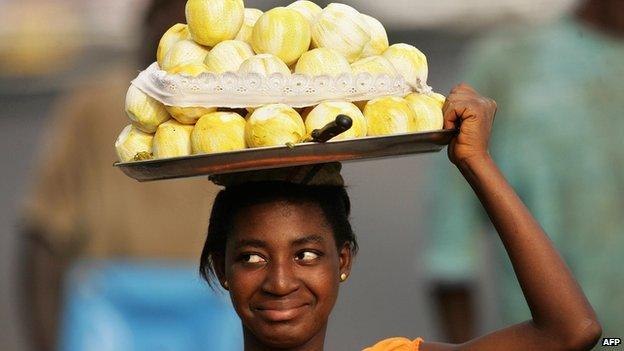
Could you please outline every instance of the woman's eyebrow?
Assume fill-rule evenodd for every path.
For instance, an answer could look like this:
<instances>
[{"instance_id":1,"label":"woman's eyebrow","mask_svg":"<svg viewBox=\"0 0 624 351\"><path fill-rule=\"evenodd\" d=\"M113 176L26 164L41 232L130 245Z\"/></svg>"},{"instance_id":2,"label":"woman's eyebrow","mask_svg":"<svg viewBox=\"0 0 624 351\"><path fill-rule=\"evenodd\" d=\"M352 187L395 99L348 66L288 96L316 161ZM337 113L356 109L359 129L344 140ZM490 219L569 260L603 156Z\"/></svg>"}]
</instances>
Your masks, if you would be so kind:
<instances>
[{"instance_id":1,"label":"woman's eyebrow","mask_svg":"<svg viewBox=\"0 0 624 351\"><path fill-rule=\"evenodd\" d=\"M267 244L263 241L255 239L240 239L242 240L237 241L235 245L235 249L239 249L243 247L247 247L266 248Z\"/></svg>"},{"instance_id":2,"label":"woman's eyebrow","mask_svg":"<svg viewBox=\"0 0 624 351\"><path fill-rule=\"evenodd\" d=\"M323 244L325 241L324 237L320 235L310 235L305 237L297 239L291 242L291 246L300 246L306 244L314 243Z\"/></svg>"}]
</instances>

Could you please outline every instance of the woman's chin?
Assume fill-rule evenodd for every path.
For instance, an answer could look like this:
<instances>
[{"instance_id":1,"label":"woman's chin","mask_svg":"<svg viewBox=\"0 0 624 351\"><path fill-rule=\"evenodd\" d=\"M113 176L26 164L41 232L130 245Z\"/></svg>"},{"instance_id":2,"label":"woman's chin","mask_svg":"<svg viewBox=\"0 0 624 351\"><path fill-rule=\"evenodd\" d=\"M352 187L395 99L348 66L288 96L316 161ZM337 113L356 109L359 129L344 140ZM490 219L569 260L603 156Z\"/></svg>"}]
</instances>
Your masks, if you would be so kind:
<instances>
[{"instance_id":1,"label":"woman's chin","mask_svg":"<svg viewBox=\"0 0 624 351\"><path fill-rule=\"evenodd\" d=\"M291 340L277 339L274 338L270 340L266 340L263 344L273 349L294 349L300 347L307 343L304 341L296 340L291 338Z\"/></svg>"},{"instance_id":2,"label":"woman's chin","mask_svg":"<svg viewBox=\"0 0 624 351\"><path fill-rule=\"evenodd\" d=\"M272 323L267 325L263 325L255 334L262 342L264 344L273 348L294 348L306 344L313 338L317 331L312 328L287 322L282 323Z\"/></svg>"}]
</instances>

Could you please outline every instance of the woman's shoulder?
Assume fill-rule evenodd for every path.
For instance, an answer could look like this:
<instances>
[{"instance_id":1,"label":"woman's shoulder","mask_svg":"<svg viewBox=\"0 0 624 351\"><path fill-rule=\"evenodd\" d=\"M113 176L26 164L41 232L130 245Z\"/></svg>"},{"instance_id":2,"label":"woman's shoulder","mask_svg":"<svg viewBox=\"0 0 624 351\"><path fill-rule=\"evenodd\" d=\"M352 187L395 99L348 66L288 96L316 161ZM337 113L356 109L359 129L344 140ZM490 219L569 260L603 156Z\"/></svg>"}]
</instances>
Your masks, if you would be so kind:
<instances>
[{"instance_id":1,"label":"woman's shoulder","mask_svg":"<svg viewBox=\"0 0 624 351\"><path fill-rule=\"evenodd\" d=\"M395 337L393 338L385 339L372 346L365 349L362 351L418 351L420 344L424 341L420 338L413 340L402 337Z\"/></svg>"}]
</instances>

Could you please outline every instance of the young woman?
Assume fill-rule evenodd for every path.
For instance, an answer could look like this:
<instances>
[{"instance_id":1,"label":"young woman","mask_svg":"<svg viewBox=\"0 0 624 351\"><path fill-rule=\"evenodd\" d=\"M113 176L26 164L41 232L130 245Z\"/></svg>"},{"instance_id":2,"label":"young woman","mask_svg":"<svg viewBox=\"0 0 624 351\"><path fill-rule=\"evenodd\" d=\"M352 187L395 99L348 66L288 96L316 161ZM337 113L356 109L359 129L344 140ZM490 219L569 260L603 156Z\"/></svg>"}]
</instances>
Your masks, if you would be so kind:
<instances>
[{"instance_id":1,"label":"young woman","mask_svg":"<svg viewBox=\"0 0 624 351\"><path fill-rule=\"evenodd\" d=\"M348 220L350 204L342 183L330 177L322 181L320 185L303 185L280 181L271 181L237 184L228 187L217 196L212 213L207 240L202 254L200 272L210 282L215 279L229 292L234 306L243 323L245 351L278 350L323 351L328 319L337 297L340 283L349 277L353 257L357 251L357 243ZM546 235L502 175L488 153L488 141L496 110L496 102L480 95L467 85L462 84L452 90L444 107L444 128L460 127L460 132L448 147L449 158L459 169L474 190L495 226L512 262L533 318L529 321L509 327L460 345L425 342L421 339L394 338L381 341L365 351L389 351L478 350L484 351L545 350L589 350L601 336L601 327L591 306Z\"/></svg>"}]
</instances>

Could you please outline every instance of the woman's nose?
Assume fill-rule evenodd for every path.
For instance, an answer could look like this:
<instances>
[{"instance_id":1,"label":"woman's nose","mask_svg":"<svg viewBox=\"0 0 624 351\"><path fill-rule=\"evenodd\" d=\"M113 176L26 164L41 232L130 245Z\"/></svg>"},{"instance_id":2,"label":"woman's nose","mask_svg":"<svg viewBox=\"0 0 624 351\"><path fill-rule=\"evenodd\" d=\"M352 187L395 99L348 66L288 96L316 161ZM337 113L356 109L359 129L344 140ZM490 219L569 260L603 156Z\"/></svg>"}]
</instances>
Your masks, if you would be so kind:
<instances>
[{"instance_id":1,"label":"woman's nose","mask_svg":"<svg viewBox=\"0 0 624 351\"><path fill-rule=\"evenodd\" d=\"M286 260L281 260L270 262L268 271L262 286L263 291L273 295L284 296L296 291L299 287L300 282L295 273L291 263Z\"/></svg>"}]
</instances>

